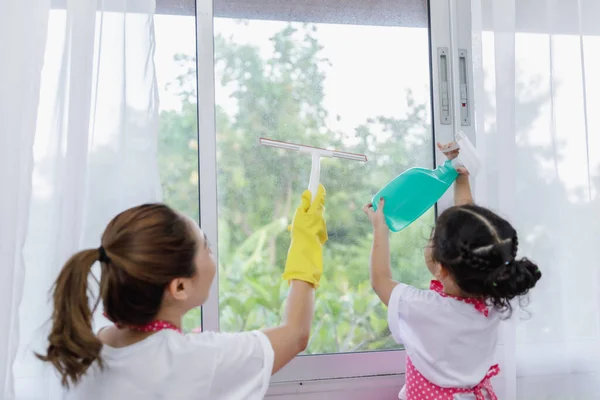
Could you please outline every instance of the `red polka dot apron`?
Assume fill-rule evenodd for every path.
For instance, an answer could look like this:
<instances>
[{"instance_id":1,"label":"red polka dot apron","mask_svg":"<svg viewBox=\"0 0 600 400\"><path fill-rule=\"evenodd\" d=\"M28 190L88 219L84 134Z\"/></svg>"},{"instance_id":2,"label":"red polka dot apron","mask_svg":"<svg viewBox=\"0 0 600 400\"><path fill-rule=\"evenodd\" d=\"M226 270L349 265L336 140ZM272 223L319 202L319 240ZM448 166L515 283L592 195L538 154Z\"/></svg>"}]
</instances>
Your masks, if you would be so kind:
<instances>
[{"instance_id":1,"label":"red polka dot apron","mask_svg":"<svg viewBox=\"0 0 600 400\"><path fill-rule=\"evenodd\" d=\"M144 332L157 332L165 329L169 329L174 330L180 333L183 333L182 330L173 324L167 321L160 320L156 320L144 325L125 325L117 323L112 321L118 329L126 328L137 331ZM110 319L105 312L104 316L110 320Z\"/></svg>"},{"instance_id":2,"label":"red polka dot apron","mask_svg":"<svg viewBox=\"0 0 600 400\"><path fill-rule=\"evenodd\" d=\"M462 394L471 393L475 395L476 400L485 400L484 391L487 392L489 399L494 400L498 400L491 384L491 378L499 374L500 369L498 365L492 366L481 382L474 387L469 389L461 388L446 388L440 387L428 381L414 366L407 355L406 362L406 400L453 400L455 394ZM482 299L462 298L451 296L443 292L443 285L438 281L431 281L430 289L445 297L450 297L466 303L471 304L480 312L487 317L489 313L488 307Z\"/></svg>"}]
</instances>

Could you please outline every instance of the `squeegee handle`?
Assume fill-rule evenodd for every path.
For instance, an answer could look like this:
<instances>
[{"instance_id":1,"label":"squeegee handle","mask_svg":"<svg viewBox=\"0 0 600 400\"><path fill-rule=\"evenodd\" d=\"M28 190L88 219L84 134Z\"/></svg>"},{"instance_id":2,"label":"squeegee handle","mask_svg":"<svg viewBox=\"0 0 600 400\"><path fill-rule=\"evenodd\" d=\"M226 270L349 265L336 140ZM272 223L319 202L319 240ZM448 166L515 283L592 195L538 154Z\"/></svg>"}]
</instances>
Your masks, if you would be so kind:
<instances>
[{"instance_id":1,"label":"squeegee handle","mask_svg":"<svg viewBox=\"0 0 600 400\"><path fill-rule=\"evenodd\" d=\"M320 167L321 159L320 155L316 154L312 154L312 161L310 177L309 183L308 190L310 190L312 197L312 201L315 198L318 188L320 181Z\"/></svg>"}]
</instances>

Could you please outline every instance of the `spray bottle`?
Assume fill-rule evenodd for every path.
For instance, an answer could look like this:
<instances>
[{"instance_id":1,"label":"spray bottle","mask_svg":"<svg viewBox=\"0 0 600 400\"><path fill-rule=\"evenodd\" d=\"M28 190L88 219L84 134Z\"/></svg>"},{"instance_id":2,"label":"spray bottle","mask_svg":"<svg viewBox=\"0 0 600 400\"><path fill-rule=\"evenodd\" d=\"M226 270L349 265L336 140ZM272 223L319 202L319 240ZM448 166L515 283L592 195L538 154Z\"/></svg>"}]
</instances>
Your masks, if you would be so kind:
<instances>
[{"instance_id":1,"label":"spray bottle","mask_svg":"<svg viewBox=\"0 0 600 400\"><path fill-rule=\"evenodd\" d=\"M463 132L458 132L456 138L459 154L455 159L449 160L434 170L430 170L423 168L410 168L392 180L375 195L372 200L373 207L376 211L380 198L385 200L384 214L386 222L391 231L397 232L407 227L433 206L443 195L454 182L459 175L456 168L463 167L468 171L471 176L475 176L480 168L481 164L474 146Z\"/></svg>"}]
</instances>

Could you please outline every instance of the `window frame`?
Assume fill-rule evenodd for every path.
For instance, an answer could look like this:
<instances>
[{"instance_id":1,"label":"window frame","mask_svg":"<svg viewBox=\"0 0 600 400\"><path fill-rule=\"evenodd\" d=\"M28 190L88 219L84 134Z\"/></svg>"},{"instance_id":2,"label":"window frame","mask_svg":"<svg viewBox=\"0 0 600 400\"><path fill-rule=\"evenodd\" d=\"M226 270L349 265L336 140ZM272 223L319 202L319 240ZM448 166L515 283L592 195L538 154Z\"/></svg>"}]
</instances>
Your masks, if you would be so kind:
<instances>
[{"instance_id":1,"label":"window frame","mask_svg":"<svg viewBox=\"0 0 600 400\"><path fill-rule=\"evenodd\" d=\"M197 107L198 117L198 134L200 221L203 229L214 245L213 253L218 259L218 221L215 100L214 42L214 13L213 0L196 0L197 85L198 89ZM298 356L271 379L271 383L282 384L358 377L400 375L405 373L405 351L401 349L349 353L339 353ZM440 46L449 47L448 3L425 0L427 4L429 28L430 76L430 98L432 110L432 134L434 140L448 141L452 136L452 126L438 124L437 97L437 68L432 50ZM219 271L218 271L211 287L208 300L202 307L202 329L208 331L219 331ZM434 162L436 166L439 161L434 144ZM448 206L440 203L441 208ZM431 2L435 4L433 10Z\"/></svg>"}]
</instances>

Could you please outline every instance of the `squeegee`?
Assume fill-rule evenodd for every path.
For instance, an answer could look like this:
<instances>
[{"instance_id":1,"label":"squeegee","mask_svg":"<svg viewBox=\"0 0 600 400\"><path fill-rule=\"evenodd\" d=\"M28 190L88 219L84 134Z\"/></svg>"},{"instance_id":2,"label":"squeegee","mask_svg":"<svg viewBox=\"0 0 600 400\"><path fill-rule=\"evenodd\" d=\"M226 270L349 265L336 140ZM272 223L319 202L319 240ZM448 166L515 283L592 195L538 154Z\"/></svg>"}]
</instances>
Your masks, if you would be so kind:
<instances>
[{"instance_id":1,"label":"squeegee","mask_svg":"<svg viewBox=\"0 0 600 400\"><path fill-rule=\"evenodd\" d=\"M349 160L365 162L367 161L367 157L362 154L358 154L326 149L286 142L265 138L260 138L258 142L262 145L287 150L297 151L301 153L310 154L312 158L311 170L308 188L312 195L313 201L316 194L320 180L320 163L322 157L334 158L339 158Z\"/></svg>"}]
</instances>

